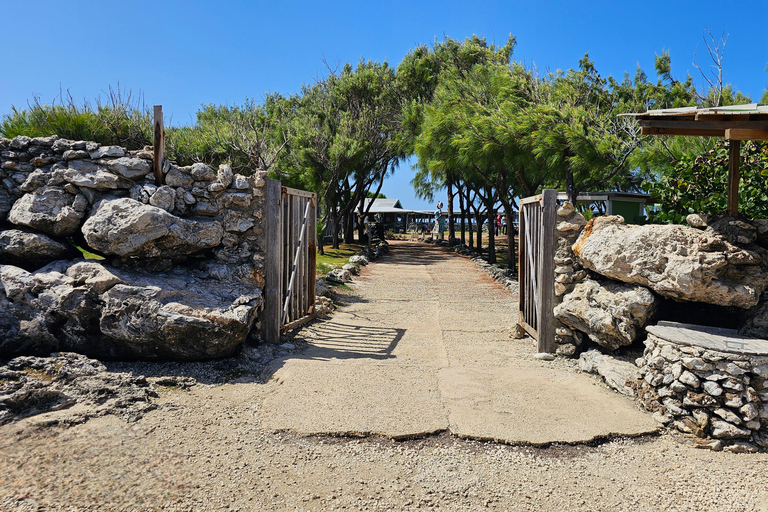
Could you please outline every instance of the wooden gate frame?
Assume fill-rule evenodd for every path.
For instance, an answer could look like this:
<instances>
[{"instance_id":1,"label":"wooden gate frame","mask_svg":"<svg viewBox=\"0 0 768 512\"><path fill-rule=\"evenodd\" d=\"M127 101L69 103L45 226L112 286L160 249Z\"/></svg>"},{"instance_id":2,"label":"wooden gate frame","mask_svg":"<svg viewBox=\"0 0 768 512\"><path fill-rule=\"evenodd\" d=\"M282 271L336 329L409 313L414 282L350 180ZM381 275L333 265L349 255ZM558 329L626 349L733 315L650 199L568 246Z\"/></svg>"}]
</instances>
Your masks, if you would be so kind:
<instances>
[{"instance_id":1,"label":"wooden gate frame","mask_svg":"<svg viewBox=\"0 0 768 512\"><path fill-rule=\"evenodd\" d=\"M265 243L265 277L263 317L261 321L261 335L265 341L278 342L281 334L314 318L316 267L316 237L317 199L316 194L282 186L279 181L267 178L265 183L266 205L264 213L266 222Z\"/></svg>"},{"instance_id":2,"label":"wooden gate frame","mask_svg":"<svg viewBox=\"0 0 768 512\"><path fill-rule=\"evenodd\" d=\"M537 339L539 353L554 353L556 348L554 326L554 277L555 231L557 204L557 190L546 189L539 195L526 198L520 200L518 265L519 271L519 293L518 300L520 320L520 326L533 337Z\"/></svg>"}]
</instances>

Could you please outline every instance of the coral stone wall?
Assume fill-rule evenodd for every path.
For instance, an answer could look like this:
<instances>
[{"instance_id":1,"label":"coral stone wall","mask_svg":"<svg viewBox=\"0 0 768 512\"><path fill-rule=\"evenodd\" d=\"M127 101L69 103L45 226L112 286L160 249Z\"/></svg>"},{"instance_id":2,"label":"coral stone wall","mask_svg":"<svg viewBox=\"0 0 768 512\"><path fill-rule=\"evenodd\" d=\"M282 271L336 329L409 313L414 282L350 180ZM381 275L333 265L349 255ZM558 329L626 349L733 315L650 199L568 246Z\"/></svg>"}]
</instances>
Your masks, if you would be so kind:
<instances>
[{"instance_id":1,"label":"coral stone wall","mask_svg":"<svg viewBox=\"0 0 768 512\"><path fill-rule=\"evenodd\" d=\"M207 359L231 354L255 326L262 303L264 255L263 189L264 172L245 177L224 164L215 170L201 162L188 167L164 166L164 184L153 181L151 148L137 151L85 141L64 140L57 137L33 138L21 137L0 140L0 355L42 354L57 350L72 350L98 357ZM101 256L103 260L84 260L74 245Z\"/></svg>"},{"instance_id":2,"label":"coral stone wall","mask_svg":"<svg viewBox=\"0 0 768 512\"><path fill-rule=\"evenodd\" d=\"M724 339L724 335L717 336L706 332L667 326L650 326L644 354L637 362L643 377L638 386L638 395L644 407L655 412L656 420L695 435L711 447L734 446L744 451L755 451L759 448L768 448L768 355L727 352L679 343L679 333L692 340ZM768 342L761 340L751 340L752 345L760 343L768 350ZM750 345L750 340L738 338L738 342Z\"/></svg>"}]
</instances>

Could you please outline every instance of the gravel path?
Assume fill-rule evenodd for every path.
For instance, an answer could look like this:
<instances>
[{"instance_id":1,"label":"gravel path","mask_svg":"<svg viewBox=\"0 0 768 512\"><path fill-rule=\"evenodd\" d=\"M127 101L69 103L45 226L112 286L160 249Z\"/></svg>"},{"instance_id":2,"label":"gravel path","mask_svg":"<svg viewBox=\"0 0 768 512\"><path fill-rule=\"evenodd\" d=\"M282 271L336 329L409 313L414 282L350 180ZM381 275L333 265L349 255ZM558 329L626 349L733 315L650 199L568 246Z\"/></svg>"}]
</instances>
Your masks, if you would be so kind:
<instances>
[{"instance_id":1,"label":"gravel path","mask_svg":"<svg viewBox=\"0 0 768 512\"><path fill-rule=\"evenodd\" d=\"M686 437L671 433L631 438L618 438L582 445L517 446L458 438L443 432L401 442L374 435L360 438L275 432L262 428L264 402L275 394L274 383L263 385L279 368L271 366L261 375L257 356L252 365L227 368L224 362L205 368L198 365L150 365L143 363L108 365L110 369L157 377L164 374L195 377L199 383L191 387L162 386L155 408L133 423L113 415L100 416L70 427L44 426L33 417L0 427L0 510L204 510L605 510L752 510L768 511L767 454L718 453L693 448ZM533 344L519 343L502 355L530 369L552 364L532 360ZM298 332L294 339L301 349L288 360L312 349L301 348L319 332L317 323ZM459 258L435 248L425 247L425 258ZM576 372L571 363L561 360L550 365L565 372ZM354 293L345 300L351 305L366 299ZM375 271L368 267L360 280L370 279ZM495 350L489 343L480 343L480 350Z\"/></svg>"}]
</instances>

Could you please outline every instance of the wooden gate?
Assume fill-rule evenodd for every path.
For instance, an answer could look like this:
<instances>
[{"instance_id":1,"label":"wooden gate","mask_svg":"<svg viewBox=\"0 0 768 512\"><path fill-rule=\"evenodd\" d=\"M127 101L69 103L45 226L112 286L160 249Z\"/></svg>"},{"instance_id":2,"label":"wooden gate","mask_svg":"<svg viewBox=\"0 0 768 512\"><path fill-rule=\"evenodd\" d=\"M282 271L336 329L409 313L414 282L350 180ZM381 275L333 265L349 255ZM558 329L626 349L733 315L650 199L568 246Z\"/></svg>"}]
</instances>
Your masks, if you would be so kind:
<instances>
[{"instance_id":1,"label":"wooden gate","mask_svg":"<svg viewBox=\"0 0 768 512\"><path fill-rule=\"evenodd\" d=\"M539 353L553 353L555 350L553 305L554 301L554 265L556 208L557 191L546 189L542 194L522 199L520 203L519 236L519 302L520 324L530 335L537 339Z\"/></svg>"},{"instance_id":2,"label":"wooden gate","mask_svg":"<svg viewBox=\"0 0 768 512\"><path fill-rule=\"evenodd\" d=\"M265 188L266 197L265 270L264 310L262 321L262 337L267 341L278 341L281 333L296 327L313 318L315 297L316 261L316 194L300 190L283 187L279 181L267 178Z\"/></svg>"}]
</instances>

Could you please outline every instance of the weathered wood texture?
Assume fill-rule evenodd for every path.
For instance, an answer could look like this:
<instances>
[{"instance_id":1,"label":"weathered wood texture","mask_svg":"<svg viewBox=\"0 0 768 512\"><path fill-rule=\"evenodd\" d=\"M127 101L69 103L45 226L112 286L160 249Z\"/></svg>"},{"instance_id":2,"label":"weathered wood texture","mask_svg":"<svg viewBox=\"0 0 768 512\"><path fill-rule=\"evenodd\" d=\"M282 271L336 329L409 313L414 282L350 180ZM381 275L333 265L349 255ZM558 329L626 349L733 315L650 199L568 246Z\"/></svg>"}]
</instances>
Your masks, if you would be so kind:
<instances>
[{"instance_id":1,"label":"weathered wood texture","mask_svg":"<svg viewBox=\"0 0 768 512\"><path fill-rule=\"evenodd\" d=\"M281 204L282 195L280 182L276 180L266 179L265 189L266 197L266 208L264 213L266 221L265 244L265 280L263 317L261 321L261 335L264 340L270 342L279 342L281 324L280 319L280 307L282 295L283 270L282 266L283 258L283 246Z\"/></svg>"},{"instance_id":2,"label":"weathered wood texture","mask_svg":"<svg viewBox=\"0 0 768 512\"><path fill-rule=\"evenodd\" d=\"M154 119L153 174L155 179L155 183L159 186L164 183L163 174L163 169L165 157L165 138L162 105L154 105Z\"/></svg>"},{"instance_id":3,"label":"weathered wood texture","mask_svg":"<svg viewBox=\"0 0 768 512\"><path fill-rule=\"evenodd\" d=\"M740 140L729 140L729 157L728 180L727 203L727 209L728 215L733 216L738 215L740 170Z\"/></svg>"},{"instance_id":4,"label":"weathered wood texture","mask_svg":"<svg viewBox=\"0 0 768 512\"><path fill-rule=\"evenodd\" d=\"M553 306L554 308L554 271L556 204L557 191L548 189L540 195L522 199L520 203L519 262L519 302L520 325L532 336L537 339L539 352L547 352L551 353L555 351Z\"/></svg>"},{"instance_id":5,"label":"weathered wood texture","mask_svg":"<svg viewBox=\"0 0 768 512\"><path fill-rule=\"evenodd\" d=\"M283 187L278 180L266 179L266 238L265 286L264 295L265 305L261 322L261 335L266 341L277 342L282 332L299 326L309 320L314 311L316 268L316 195L309 192Z\"/></svg>"}]
</instances>

